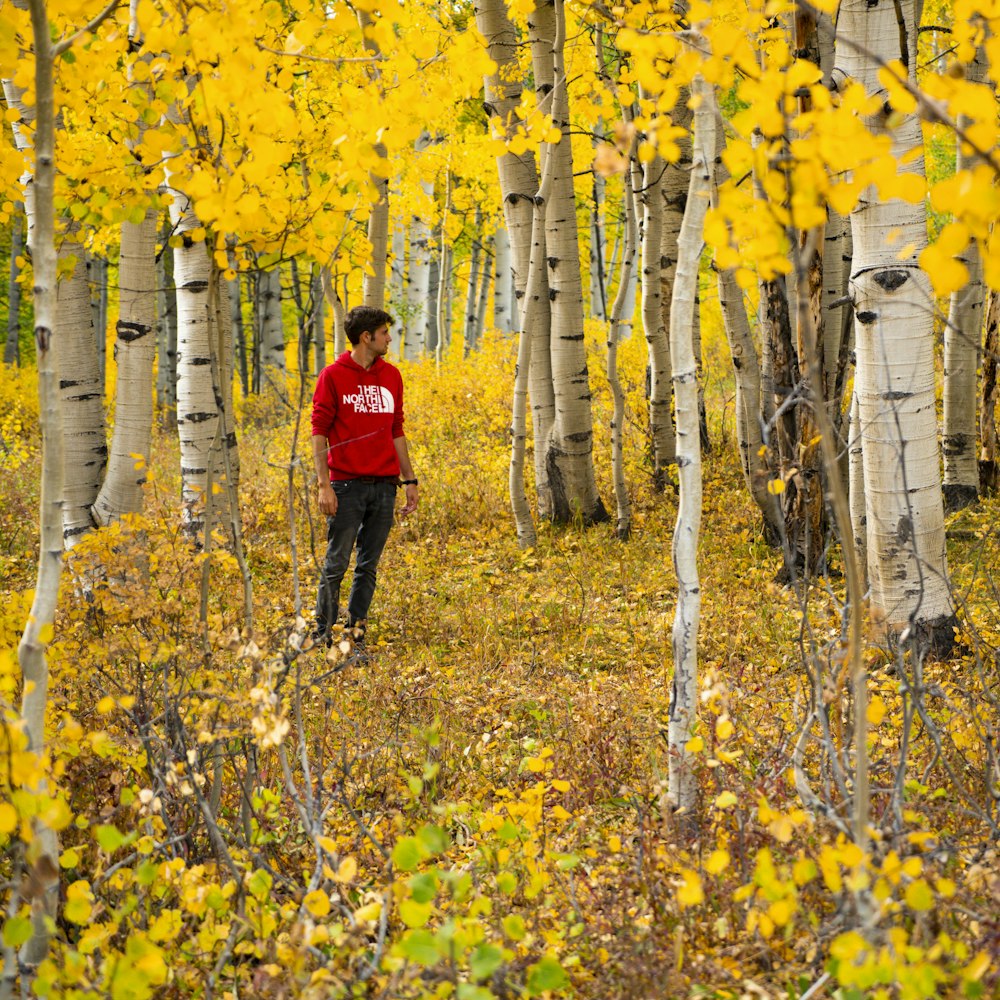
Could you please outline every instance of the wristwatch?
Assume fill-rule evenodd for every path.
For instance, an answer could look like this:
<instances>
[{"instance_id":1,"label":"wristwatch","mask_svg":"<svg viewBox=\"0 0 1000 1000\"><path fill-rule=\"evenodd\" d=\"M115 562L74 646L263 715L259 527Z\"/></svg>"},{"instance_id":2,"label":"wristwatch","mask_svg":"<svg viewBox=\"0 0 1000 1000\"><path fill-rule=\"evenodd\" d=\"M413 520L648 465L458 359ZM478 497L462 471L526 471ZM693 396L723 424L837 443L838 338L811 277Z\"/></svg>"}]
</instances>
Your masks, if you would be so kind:
<instances>
[{"instance_id":1,"label":"wristwatch","mask_svg":"<svg viewBox=\"0 0 1000 1000\"><path fill-rule=\"evenodd\" d=\"M416 478L406 480L401 480L400 484L404 486L411 485L418 485L418 479Z\"/></svg>"}]
</instances>

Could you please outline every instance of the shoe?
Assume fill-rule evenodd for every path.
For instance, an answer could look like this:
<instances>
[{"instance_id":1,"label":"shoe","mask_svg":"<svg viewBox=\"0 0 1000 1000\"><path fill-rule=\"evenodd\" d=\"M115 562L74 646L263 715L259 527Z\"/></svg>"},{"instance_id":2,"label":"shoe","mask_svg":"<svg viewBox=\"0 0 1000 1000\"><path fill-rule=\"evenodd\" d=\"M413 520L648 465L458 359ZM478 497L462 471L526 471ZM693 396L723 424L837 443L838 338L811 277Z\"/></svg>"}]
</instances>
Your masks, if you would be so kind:
<instances>
[{"instance_id":1,"label":"shoe","mask_svg":"<svg viewBox=\"0 0 1000 1000\"><path fill-rule=\"evenodd\" d=\"M333 638L328 629L324 626L316 623L310 633L310 637L314 647L324 646L328 648L332 646L333 642Z\"/></svg>"},{"instance_id":2,"label":"shoe","mask_svg":"<svg viewBox=\"0 0 1000 1000\"><path fill-rule=\"evenodd\" d=\"M366 622L359 622L353 619L349 616L346 624L344 628L345 633L353 642L355 647L360 648L364 648L365 644Z\"/></svg>"}]
</instances>

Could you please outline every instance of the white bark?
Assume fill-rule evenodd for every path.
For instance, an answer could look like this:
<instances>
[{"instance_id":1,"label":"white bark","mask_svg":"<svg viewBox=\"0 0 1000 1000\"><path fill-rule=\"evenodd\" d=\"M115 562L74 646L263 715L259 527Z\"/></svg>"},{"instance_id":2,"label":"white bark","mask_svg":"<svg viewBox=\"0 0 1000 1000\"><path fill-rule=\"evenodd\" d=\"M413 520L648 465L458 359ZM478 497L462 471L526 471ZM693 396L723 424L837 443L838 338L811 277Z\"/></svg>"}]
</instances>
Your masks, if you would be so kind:
<instances>
[{"instance_id":1,"label":"white bark","mask_svg":"<svg viewBox=\"0 0 1000 1000\"><path fill-rule=\"evenodd\" d=\"M466 284L464 326L464 353L466 357L476 346L476 326L477 292L483 254L483 250L479 234L481 226L481 211L477 208L475 216L475 234L472 240L469 261L469 269Z\"/></svg>"},{"instance_id":2,"label":"white bark","mask_svg":"<svg viewBox=\"0 0 1000 1000\"><path fill-rule=\"evenodd\" d=\"M34 165L30 196L29 237L34 271L34 329L39 387L39 419L42 443L39 552L36 584L31 609L19 644L18 657L23 681L21 715L27 740L27 750L41 758L45 752L45 715L49 675L45 635L54 622L62 565L63 538L61 534L64 467L64 454L58 358L57 258L55 244L55 113L53 87L53 52L44 0L29 0L35 55ZM36 966L45 956L58 905L58 838L40 816L32 824L37 847L33 866L42 882L32 904L32 934L17 960L28 966ZM16 965L12 947L4 946L4 966L9 969ZM41 780L38 791L45 793L45 779Z\"/></svg>"},{"instance_id":3,"label":"white bark","mask_svg":"<svg viewBox=\"0 0 1000 1000\"><path fill-rule=\"evenodd\" d=\"M631 507L624 473L623 432L625 413L625 398L618 371L617 352L625 325L623 319L630 279L635 270L636 244L636 213L630 171L623 175L623 201L624 223L622 264L618 291L611 310L606 372L613 399L613 413L611 425L611 443L613 480L616 503L616 536L623 541L629 537L631 528ZM657 284L658 290L658 268L656 268Z\"/></svg>"},{"instance_id":4,"label":"white bark","mask_svg":"<svg viewBox=\"0 0 1000 1000\"><path fill-rule=\"evenodd\" d=\"M854 547L860 569L866 585L868 578L867 537L867 511L866 504L861 420L858 394L856 390L852 393L848 431L849 505Z\"/></svg>"},{"instance_id":5,"label":"white bark","mask_svg":"<svg viewBox=\"0 0 1000 1000\"><path fill-rule=\"evenodd\" d=\"M508 233L503 226L498 226L494 238L495 258L494 262L493 323L494 328L501 333L508 334L514 330L511 272L511 251Z\"/></svg>"},{"instance_id":6,"label":"white bark","mask_svg":"<svg viewBox=\"0 0 1000 1000\"><path fill-rule=\"evenodd\" d=\"M405 302L406 246L407 240L406 228L401 220L397 220L392 229L391 251L389 263L390 269L389 304L390 308L398 310Z\"/></svg>"},{"instance_id":7,"label":"white bark","mask_svg":"<svg viewBox=\"0 0 1000 1000\"><path fill-rule=\"evenodd\" d=\"M605 227L605 203L606 181L599 173L593 172L589 257L590 316L603 321L607 319L607 283L604 263L606 250ZM599 119L596 128L596 133L601 134L603 130L603 121Z\"/></svg>"},{"instance_id":8,"label":"white bark","mask_svg":"<svg viewBox=\"0 0 1000 1000\"><path fill-rule=\"evenodd\" d=\"M926 217L923 199L913 206L896 199L879 200L874 190L866 190L851 217L854 255L850 290L855 313L858 397L867 505L867 537L872 604L893 632L902 632L910 623L946 643L950 637L953 612L949 594L935 409L933 338L933 298L928 277L917 267L916 256L926 243ZM859 81L870 94L882 90L877 76L882 60L901 58L900 38L905 36L896 19L901 12L908 32L915 26L913 0L904 0L899 9L886 0L872 6L869 0L846 0L839 9L836 86L846 77ZM889 133L901 172L923 173L920 120L908 114ZM883 110L869 126L878 131L887 128ZM911 257L899 260L899 246L915 248Z\"/></svg>"},{"instance_id":9,"label":"white bark","mask_svg":"<svg viewBox=\"0 0 1000 1000\"><path fill-rule=\"evenodd\" d=\"M19 348L21 287L19 280L20 270L18 260L23 256L25 232L24 207L19 201L14 207L11 238L8 296L8 312L4 353L4 363L10 365L18 364L20 356Z\"/></svg>"},{"instance_id":10,"label":"white bark","mask_svg":"<svg viewBox=\"0 0 1000 1000\"><path fill-rule=\"evenodd\" d=\"M188 233L200 226L187 197L175 191L170 212L175 231L182 241L174 250L174 274L177 302L177 421L180 443L182 514L186 529L190 535L197 536L204 528L211 529L213 519L204 512L210 507L209 484L219 482L223 472L221 446L224 433L212 378L212 327L209 294L211 275L211 263L205 243L192 241Z\"/></svg>"},{"instance_id":11,"label":"white bark","mask_svg":"<svg viewBox=\"0 0 1000 1000\"><path fill-rule=\"evenodd\" d=\"M75 260L71 275L54 288L57 313L53 328L59 331L59 394L66 412L61 428L63 435L63 542L69 547L81 535L91 529L90 507L96 498L107 455L101 382L83 249L82 245L67 236L57 252L62 262ZM3 80L6 103L20 115L12 124L17 149L28 150L31 146L31 124L35 122L37 109L24 105L22 92L8 79ZM27 174L22 179L28 228L28 241L33 247L37 170L34 176Z\"/></svg>"},{"instance_id":12,"label":"white bark","mask_svg":"<svg viewBox=\"0 0 1000 1000\"><path fill-rule=\"evenodd\" d=\"M648 405L648 415L653 454L653 479L661 488L665 480L667 468L675 459L675 431L672 410L670 348L666 321L669 316L663 310L663 271L667 270L672 280L673 267L663 268L664 207L664 162L658 155L644 165L641 176L641 191L639 195L643 216L641 230L641 310L650 368L650 387ZM623 295L632 277L623 267L619 295ZM671 258L676 259L675 247Z\"/></svg>"},{"instance_id":13,"label":"white bark","mask_svg":"<svg viewBox=\"0 0 1000 1000\"><path fill-rule=\"evenodd\" d=\"M256 301L260 391L265 392L272 388L284 389L284 380L287 370L282 310L282 280L280 266L275 266L270 270L257 272L257 290Z\"/></svg>"},{"instance_id":14,"label":"white bark","mask_svg":"<svg viewBox=\"0 0 1000 1000\"><path fill-rule=\"evenodd\" d=\"M66 237L59 252L60 260L74 259L72 272L59 283L57 293L58 307L60 390L64 423L65 473L63 519L64 542L68 548L94 527L90 510L97 497L107 460L107 447L104 416L103 393L83 245Z\"/></svg>"},{"instance_id":15,"label":"white bark","mask_svg":"<svg viewBox=\"0 0 1000 1000\"><path fill-rule=\"evenodd\" d=\"M430 265L432 253L430 225L425 217L415 216L410 227L410 245L407 290L408 318L402 353L406 360L417 360L426 349L429 313ZM423 180L420 186L429 203L434 197L434 181ZM415 151L418 155L430 145L430 137L424 132L415 144Z\"/></svg>"},{"instance_id":16,"label":"white bark","mask_svg":"<svg viewBox=\"0 0 1000 1000\"><path fill-rule=\"evenodd\" d=\"M384 308L389 236L389 192L388 179L373 172L369 174L369 182L374 190L375 196L368 222L367 234L371 249L371 261L370 270L366 270L363 286L363 304L379 308ZM379 58L381 54L378 44L364 33L364 29L372 24L371 12L359 9L357 13L358 22L362 29L364 47L369 54ZM381 74L376 61L368 66L368 75L372 85L382 90ZM387 152L383 143L379 142L373 146L377 154L383 160L387 158Z\"/></svg>"},{"instance_id":17,"label":"white bark","mask_svg":"<svg viewBox=\"0 0 1000 1000\"><path fill-rule=\"evenodd\" d=\"M145 482L150 449L153 407L152 375L155 352L156 279L155 256L157 213L150 209L141 224L123 223L119 267L119 317L116 327L115 357L117 364L116 406L109 467L103 486L93 506L92 515L97 524L106 525L128 513L140 512L143 504L142 486Z\"/></svg>"},{"instance_id":18,"label":"white bark","mask_svg":"<svg viewBox=\"0 0 1000 1000\"><path fill-rule=\"evenodd\" d=\"M173 288L173 274L167 272L167 262L173 259L164 252L156 263L157 279L157 352L158 356L156 389L157 406L165 426L174 426L176 421L176 351L177 347L176 324L176 295Z\"/></svg>"},{"instance_id":19,"label":"white bark","mask_svg":"<svg viewBox=\"0 0 1000 1000\"><path fill-rule=\"evenodd\" d=\"M486 319L493 268L493 257L488 246L483 245L483 257L475 318L474 333L474 341L476 348L480 347L485 330Z\"/></svg>"},{"instance_id":20,"label":"white bark","mask_svg":"<svg viewBox=\"0 0 1000 1000\"><path fill-rule=\"evenodd\" d=\"M529 283L529 272L532 258L545 259L544 226L534 224L539 210L534 198L540 186L534 156L506 153L496 158L507 229L510 239L519 335L518 356L512 404L510 492L519 541L524 546L534 544L535 532L526 498L523 469L526 437L526 410L530 386L534 436L535 480L538 509L545 516L552 511L544 457L544 446L555 413L548 344L549 313L548 290L544 272L536 270L534 281ZM517 111L522 91L516 57L518 39L502 0L476 0L476 22L498 71L484 79L487 112L493 137L506 138L514 133L519 122Z\"/></svg>"},{"instance_id":21,"label":"white bark","mask_svg":"<svg viewBox=\"0 0 1000 1000\"><path fill-rule=\"evenodd\" d=\"M605 520L608 516L597 490L593 464L593 432L590 388L583 334L583 301L575 201L567 83L564 59L565 23L563 0L554 0L555 32L548 49L553 71L552 118L562 137L558 143L543 143L543 156L551 161L551 191L545 206L545 235L550 305L552 322L550 349L556 412L545 451L554 521L565 522L581 516L584 524Z\"/></svg>"},{"instance_id":22,"label":"white bark","mask_svg":"<svg viewBox=\"0 0 1000 1000\"><path fill-rule=\"evenodd\" d=\"M677 519L673 539L673 561L678 583L678 598L673 625L672 644L674 672L668 730L669 753L668 796L675 808L688 813L694 808L697 790L693 770L693 755L687 750L697 716L697 647L700 622L700 584L697 559L702 500L701 443L697 370L693 331L704 220L710 198L716 127L714 92L699 76L692 83L692 94L699 103L695 115L691 174L685 211L678 242L677 264L670 311L670 338L676 406L677 456L680 491Z\"/></svg>"},{"instance_id":23,"label":"white bark","mask_svg":"<svg viewBox=\"0 0 1000 1000\"><path fill-rule=\"evenodd\" d=\"M976 446L977 371L980 363L984 304L983 266L978 245L973 239L960 257L968 269L969 277L964 287L951 294L944 337L943 425L942 449L944 458L943 490L946 508L950 511L960 509L974 502L978 496L979 474ZM972 63L966 68L966 80L971 83L981 83L985 72L985 63L981 48ZM958 138L956 157L956 174L974 167L978 159L968 154ZM964 116L959 116L959 127L967 127L970 121Z\"/></svg>"}]
</instances>

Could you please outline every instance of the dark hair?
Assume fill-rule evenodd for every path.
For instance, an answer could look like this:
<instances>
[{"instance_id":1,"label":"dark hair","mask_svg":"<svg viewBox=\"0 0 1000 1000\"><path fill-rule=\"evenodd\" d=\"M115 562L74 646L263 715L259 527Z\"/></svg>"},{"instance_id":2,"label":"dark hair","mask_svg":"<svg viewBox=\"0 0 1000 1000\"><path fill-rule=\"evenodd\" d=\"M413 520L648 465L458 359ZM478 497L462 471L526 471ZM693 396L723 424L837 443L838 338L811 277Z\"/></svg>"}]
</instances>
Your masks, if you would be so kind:
<instances>
[{"instance_id":1,"label":"dark hair","mask_svg":"<svg viewBox=\"0 0 1000 1000\"><path fill-rule=\"evenodd\" d=\"M345 321L345 334L352 346L357 346L360 340L361 334L365 332L373 333L383 325L390 325L394 324L394 318L387 312L379 308L364 305L354 307L348 312Z\"/></svg>"}]
</instances>

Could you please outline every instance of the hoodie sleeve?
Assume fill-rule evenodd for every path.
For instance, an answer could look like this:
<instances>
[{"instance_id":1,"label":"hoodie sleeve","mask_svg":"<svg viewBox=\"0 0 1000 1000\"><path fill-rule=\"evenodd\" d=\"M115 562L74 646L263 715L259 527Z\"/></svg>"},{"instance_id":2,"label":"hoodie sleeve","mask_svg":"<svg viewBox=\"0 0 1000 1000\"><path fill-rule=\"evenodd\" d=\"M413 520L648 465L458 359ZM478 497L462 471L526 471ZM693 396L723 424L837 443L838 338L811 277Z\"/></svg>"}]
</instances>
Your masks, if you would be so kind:
<instances>
[{"instance_id":1,"label":"hoodie sleeve","mask_svg":"<svg viewBox=\"0 0 1000 1000\"><path fill-rule=\"evenodd\" d=\"M319 436L328 437L336 415L336 397L334 391L333 381L329 366L321 374L317 382L313 397L311 421L313 436Z\"/></svg>"},{"instance_id":2,"label":"hoodie sleeve","mask_svg":"<svg viewBox=\"0 0 1000 1000\"><path fill-rule=\"evenodd\" d=\"M398 382L397 386L395 406L392 425L392 438L395 439L404 435L403 382L397 371L397 378Z\"/></svg>"}]
</instances>

